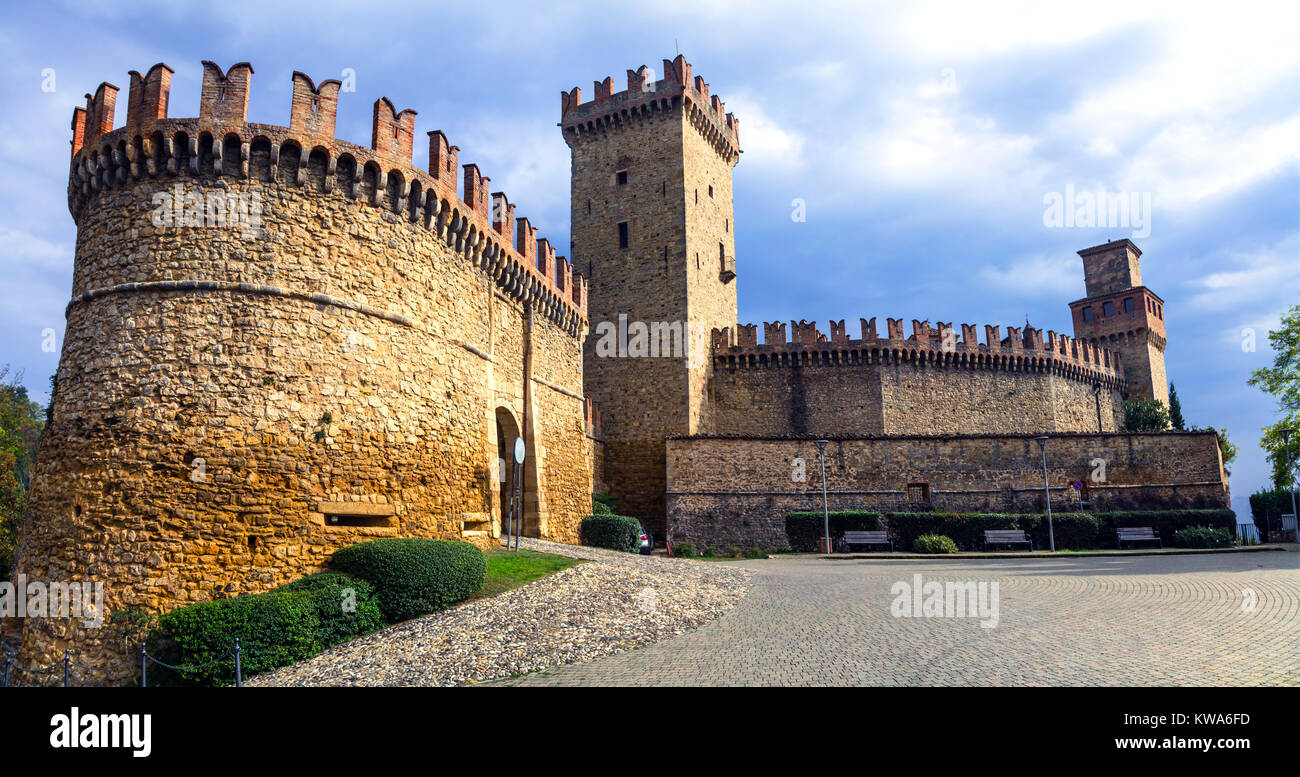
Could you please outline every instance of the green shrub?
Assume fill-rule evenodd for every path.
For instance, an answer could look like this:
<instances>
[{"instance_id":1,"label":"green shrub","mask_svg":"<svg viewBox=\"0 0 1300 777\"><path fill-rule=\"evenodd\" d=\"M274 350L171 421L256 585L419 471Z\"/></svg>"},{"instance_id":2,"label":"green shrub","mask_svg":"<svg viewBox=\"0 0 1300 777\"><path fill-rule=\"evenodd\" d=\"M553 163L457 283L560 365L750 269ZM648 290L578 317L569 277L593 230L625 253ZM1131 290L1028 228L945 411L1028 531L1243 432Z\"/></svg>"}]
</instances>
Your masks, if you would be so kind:
<instances>
[{"instance_id":1,"label":"green shrub","mask_svg":"<svg viewBox=\"0 0 1300 777\"><path fill-rule=\"evenodd\" d=\"M800 552L816 552L818 548L818 540L823 535L825 518L822 511L790 512L785 519L786 534L793 549ZM837 546L845 531L873 531L881 529L881 517L879 513L864 511L834 511L829 513L829 528L833 543L833 547Z\"/></svg>"},{"instance_id":2,"label":"green shrub","mask_svg":"<svg viewBox=\"0 0 1300 777\"><path fill-rule=\"evenodd\" d=\"M1221 528L1215 528L1204 526L1197 526L1179 530L1174 533L1174 546L1188 548L1218 548L1231 547L1234 543L1234 537L1233 533Z\"/></svg>"},{"instance_id":3,"label":"green shrub","mask_svg":"<svg viewBox=\"0 0 1300 777\"><path fill-rule=\"evenodd\" d=\"M639 552L639 539L641 531L641 524L636 518L610 514L588 516L582 520L580 527L580 541L582 545L634 553Z\"/></svg>"},{"instance_id":4,"label":"green shrub","mask_svg":"<svg viewBox=\"0 0 1300 777\"><path fill-rule=\"evenodd\" d=\"M676 557L691 558L695 558L698 554L695 545L690 542L683 542L672 545L672 555Z\"/></svg>"},{"instance_id":5,"label":"green shrub","mask_svg":"<svg viewBox=\"0 0 1300 777\"><path fill-rule=\"evenodd\" d=\"M726 550L726 556L732 558L737 558L741 557L742 553L741 549L736 546L729 546Z\"/></svg>"},{"instance_id":6,"label":"green shrub","mask_svg":"<svg viewBox=\"0 0 1300 777\"><path fill-rule=\"evenodd\" d=\"M949 554L958 552L957 546L952 539L944 535L932 534L917 536L913 543L913 551L917 553L934 554Z\"/></svg>"},{"instance_id":7,"label":"green shrub","mask_svg":"<svg viewBox=\"0 0 1300 777\"><path fill-rule=\"evenodd\" d=\"M334 553L331 563L333 568L371 583L375 588L383 615L390 622L402 621L444 609L468 597L482 587L486 570L486 562L482 551L470 543L419 538L384 538L345 547Z\"/></svg>"},{"instance_id":8,"label":"green shrub","mask_svg":"<svg viewBox=\"0 0 1300 777\"><path fill-rule=\"evenodd\" d=\"M705 558L712 558L716 557L717 553L714 547L710 545L706 547L701 555Z\"/></svg>"},{"instance_id":9,"label":"green shrub","mask_svg":"<svg viewBox=\"0 0 1300 777\"><path fill-rule=\"evenodd\" d=\"M197 603L161 614L148 639L148 652L168 664L184 666L212 665L172 672L150 662L150 684L230 685L235 681L233 646L236 638L240 639L242 674L247 677L307 658L322 649L317 639L319 624L312 593L307 591L279 591Z\"/></svg>"},{"instance_id":10,"label":"green shrub","mask_svg":"<svg viewBox=\"0 0 1300 777\"><path fill-rule=\"evenodd\" d=\"M1291 493L1286 489L1262 490L1250 495L1249 499L1253 521L1259 533L1261 539L1267 540L1269 527L1279 527L1281 515L1291 513Z\"/></svg>"},{"instance_id":11,"label":"green shrub","mask_svg":"<svg viewBox=\"0 0 1300 777\"><path fill-rule=\"evenodd\" d=\"M290 592L300 591L309 593L318 619L317 641L323 649L375 630L384 625L383 615L374 587L367 581L338 572L322 572L305 577L278 588L277 591Z\"/></svg>"},{"instance_id":12,"label":"green shrub","mask_svg":"<svg viewBox=\"0 0 1300 777\"><path fill-rule=\"evenodd\" d=\"M617 499L608 493L592 494L592 501L593 505L592 514L618 514L617 503Z\"/></svg>"},{"instance_id":13,"label":"green shrub","mask_svg":"<svg viewBox=\"0 0 1300 777\"><path fill-rule=\"evenodd\" d=\"M1098 547L1116 548L1116 527L1153 527L1166 546L1172 545L1176 531L1196 526L1205 526L1224 529L1232 536L1236 530L1236 515L1231 509L1170 509L1172 510L1118 511L1094 514L1098 521Z\"/></svg>"},{"instance_id":14,"label":"green shrub","mask_svg":"<svg viewBox=\"0 0 1300 777\"><path fill-rule=\"evenodd\" d=\"M744 552L744 557L748 559L763 559L767 557L767 553L761 549L756 547L753 547Z\"/></svg>"}]
</instances>

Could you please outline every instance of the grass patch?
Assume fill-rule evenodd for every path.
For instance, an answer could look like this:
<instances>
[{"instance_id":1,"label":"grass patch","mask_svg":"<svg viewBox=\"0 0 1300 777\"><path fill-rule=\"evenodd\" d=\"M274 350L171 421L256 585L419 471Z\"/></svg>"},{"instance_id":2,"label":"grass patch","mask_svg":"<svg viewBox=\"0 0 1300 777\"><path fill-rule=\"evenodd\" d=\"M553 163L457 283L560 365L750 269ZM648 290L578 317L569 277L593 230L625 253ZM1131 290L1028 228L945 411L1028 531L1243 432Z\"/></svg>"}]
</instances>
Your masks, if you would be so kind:
<instances>
[{"instance_id":1,"label":"grass patch","mask_svg":"<svg viewBox=\"0 0 1300 777\"><path fill-rule=\"evenodd\" d=\"M501 549L493 549L485 552L487 567L483 588L471 595L470 600L489 597L517 588L578 563L580 559L527 550L514 551Z\"/></svg>"}]
</instances>

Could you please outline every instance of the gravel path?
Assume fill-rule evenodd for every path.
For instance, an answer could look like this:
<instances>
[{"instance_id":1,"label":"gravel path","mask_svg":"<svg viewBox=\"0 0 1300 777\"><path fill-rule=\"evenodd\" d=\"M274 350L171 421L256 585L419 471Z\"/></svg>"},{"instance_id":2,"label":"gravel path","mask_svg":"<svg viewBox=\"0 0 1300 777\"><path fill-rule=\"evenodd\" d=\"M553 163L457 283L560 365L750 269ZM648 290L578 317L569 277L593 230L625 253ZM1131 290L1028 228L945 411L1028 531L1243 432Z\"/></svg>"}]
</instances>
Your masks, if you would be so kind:
<instances>
[{"instance_id":1,"label":"gravel path","mask_svg":"<svg viewBox=\"0 0 1300 777\"><path fill-rule=\"evenodd\" d=\"M642 646L686 632L716 618L736 604L749 589L751 572L733 565L638 555L525 539L521 548L585 559L586 563L578 564L517 589L384 629L328 650L308 660L249 679L247 686L452 686L519 675L549 667L582 662Z\"/></svg>"}]
</instances>

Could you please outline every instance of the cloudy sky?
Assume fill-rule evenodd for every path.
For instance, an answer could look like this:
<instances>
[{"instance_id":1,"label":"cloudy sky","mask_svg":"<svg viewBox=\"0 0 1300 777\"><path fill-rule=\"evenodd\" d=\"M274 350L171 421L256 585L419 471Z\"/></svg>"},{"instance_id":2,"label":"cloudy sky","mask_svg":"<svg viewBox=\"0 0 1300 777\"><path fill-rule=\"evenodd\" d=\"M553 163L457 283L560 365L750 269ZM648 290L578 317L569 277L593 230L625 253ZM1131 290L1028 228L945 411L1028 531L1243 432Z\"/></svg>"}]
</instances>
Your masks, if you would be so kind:
<instances>
[{"instance_id":1,"label":"cloudy sky","mask_svg":"<svg viewBox=\"0 0 1300 777\"><path fill-rule=\"evenodd\" d=\"M558 131L559 93L646 64L656 71L680 50L742 121L743 158L735 172L737 257L742 321L849 319L875 316L1070 329L1067 303L1085 295L1078 249L1134 234L1134 229L1046 226L1044 197L1100 189L1151 198L1150 218L1139 238L1145 283L1167 301L1168 367L1190 424L1226 427L1243 451L1233 470L1234 508L1268 479L1258 429L1276 416L1273 399L1244 384L1251 368L1270 362L1265 334L1289 305L1300 302L1300 14L1294 3L1031 2L828 4L811 2L467 3L106 2L80 0L9 6L0 25L0 165L0 246L6 285L0 297L0 363L22 371L34 396L43 401L58 355L42 349L46 328L62 337L63 311L70 292L74 232L65 197L71 111L103 79L119 85L118 124L125 118L127 71L166 61L174 70L171 116L196 116L202 59L255 66L249 120L287 125L292 70L323 80L355 70L356 93L342 95L337 135L367 144L371 105L380 95L418 111L417 133L441 128L556 246L568 245L568 153ZM806 202L806 221L790 218L795 198Z\"/></svg>"}]
</instances>

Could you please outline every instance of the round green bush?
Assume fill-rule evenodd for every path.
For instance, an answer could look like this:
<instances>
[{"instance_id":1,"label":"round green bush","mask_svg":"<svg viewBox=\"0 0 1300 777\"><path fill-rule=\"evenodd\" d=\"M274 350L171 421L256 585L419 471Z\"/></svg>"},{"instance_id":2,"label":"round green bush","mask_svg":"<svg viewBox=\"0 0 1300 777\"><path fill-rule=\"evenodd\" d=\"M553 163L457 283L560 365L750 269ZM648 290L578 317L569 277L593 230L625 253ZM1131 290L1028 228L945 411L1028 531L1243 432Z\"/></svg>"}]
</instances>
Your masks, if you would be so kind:
<instances>
[{"instance_id":1,"label":"round green bush","mask_svg":"<svg viewBox=\"0 0 1300 777\"><path fill-rule=\"evenodd\" d=\"M1176 531L1173 538L1175 547L1192 548L1218 548L1231 547L1233 543L1233 533L1225 529L1202 526L1196 526Z\"/></svg>"},{"instance_id":2,"label":"round green bush","mask_svg":"<svg viewBox=\"0 0 1300 777\"><path fill-rule=\"evenodd\" d=\"M683 542L672 545L671 550L673 556L685 558L694 558L698 556L698 552L694 543L688 542Z\"/></svg>"},{"instance_id":3,"label":"round green bush","mask_svg":"<svg viewBox=\"0 0 1300 777\"><path fill-rule=\"evenodd\" d=\"M447 608L471 595L482 587L486 571L486 560L481 550L467 542L414 538L384 538L345 547L333 553L331 567L374 585L382 613L389 622L403 621Z\"/></svg>"},{"instance_id":4,"label":"round green bush","mask_svg":"<svg viewBox=\"0 0 1300 777\"><path fill-rule=\"evenodd\" d=\"M624 552L639 552L639 540L642 528L640 523L636 518L611 514L589 515L583 519L580 526L580 543L585 546L604 548Z\"/></svg>"},{"instance_id":5,"label":"round green bush","mask_svg":"<svg viewBox=\"0 0 1300 777\"><path fill-rule=\"evenodd\" d=\"M284 592L306 592L310 594L318 619L317 638L322 648L332 646L377 629L384 625L383 615L375 589L368 581L339 572L332 571L310 575L275 589Z\"/></svg>"},{"instance_id":6,"label":"round green bush","mask_svg":"<svg viewBox=\"0 0 1300 777\"><path fill-rule=\"evenodd\" d=\"M235 680L233 648L236 637L240 640L242 675L247 677L305 659L322 649L317 639L319 623L310 593L276 591L197 603L175 609L161 615L147 639L148 653L165 663L194 669L171 670L150 662L148 685L231 685Z\"/></svg>"},{"instance_id":7,"label":"round green bush","mask_svg":"<svg viewBox=\"0 0 1300 777\"><path fill-rule=\"evenodd\" d=\"M935 534L925 534L917 537L913 543L913 551L918 553L935 554L946 554L957 553L958 549L953 540L946 536Z\"/></svg>"}]
</instances>

